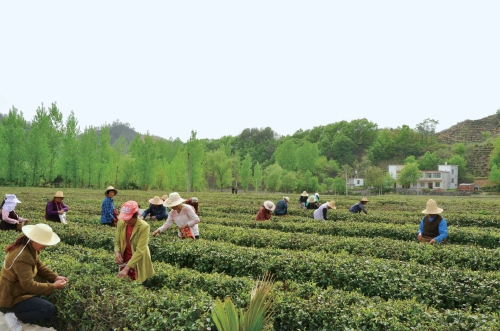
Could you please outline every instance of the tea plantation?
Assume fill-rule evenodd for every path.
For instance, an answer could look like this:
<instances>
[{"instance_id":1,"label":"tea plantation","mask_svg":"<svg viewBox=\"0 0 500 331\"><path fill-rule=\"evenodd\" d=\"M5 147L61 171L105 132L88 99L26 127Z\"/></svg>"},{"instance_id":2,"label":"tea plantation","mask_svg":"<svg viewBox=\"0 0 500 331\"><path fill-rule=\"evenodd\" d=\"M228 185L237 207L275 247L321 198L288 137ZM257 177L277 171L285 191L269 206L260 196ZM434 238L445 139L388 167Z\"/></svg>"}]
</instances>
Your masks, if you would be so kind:
<instances>
[{"instance_id":1,"label":"tea plantation","mask_svg":"<svg viewBox=\"0 0 500 331\"><path fill-rule=\"evenodd\" d=\"M61 238L61 244L45 249L41 254L42 261L61 275L67 276L71 282L62 290L54 291L49 298L58 308L57 318L50 324L58 330L216 330L209 313L216 298L230 296L237 306L246 307L256 280L269 270L273 275L275 282L273 293L276 303L273 326L277 330L500 330L500 284L500 220L497 197L433 197L444 211L441 215L447 219L449 227L449 242L444 245L419 244L415 237L428 197L387 195L369 197L368 215L348 213L348 207L360 200L355 197L321 195L321 202L336 200L337 209L328 211L328 221L316 221L311 218L312 211L298 209L298 194L290 194L289 215L282 217L273 216L270 221L255 222L254 218L264 199L278 201L283 195L268 193L251 193L233 194L224 192L180 193L185 198L196 196L200 202L200 241L179 240L175 226L159 236L150 238L150 248L156 275L150 279L148 288L132 281L116 278L117 271L113 251L114 228L103 226L99 223L104 190L78 189L64 189L65 202L69 206L68 225L47 222ZM22 202L15 208L20 217L31 218L32 224L44 221L44 208L56 189L36 188L2 188L3 193L15 193ZM126 200L135 200L145 209L150 198L170 192L119 191L114 203L118 209ZM3 230L0 234L1 250L21 233ZM149 220L152 232L164 222Z\"/></svg>"}]
</instances>

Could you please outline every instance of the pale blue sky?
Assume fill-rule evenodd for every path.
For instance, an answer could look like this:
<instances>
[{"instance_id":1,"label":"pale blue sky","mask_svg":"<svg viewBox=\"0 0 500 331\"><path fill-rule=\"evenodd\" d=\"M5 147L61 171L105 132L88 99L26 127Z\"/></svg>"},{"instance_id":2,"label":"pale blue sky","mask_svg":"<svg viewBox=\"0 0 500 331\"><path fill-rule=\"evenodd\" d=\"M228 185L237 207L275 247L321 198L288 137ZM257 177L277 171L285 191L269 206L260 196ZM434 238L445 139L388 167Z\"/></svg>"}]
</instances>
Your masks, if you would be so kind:
<instances>
[{"instance_id":1,"label":"pale blue sky","mask_svg":"<svg viewBox=\"0 0 500 331\"><path fill-rule=\"evenodd\" d=\"M6 113L14 104L30 121L41 102L48 105L55 100L66 118L73 109L82 130L87 126L110 123L117 119L129 123L139 132L187 140L192 130L197 130L199 138L219 138L225 135L238 135L243 129L269 126L279 134L284 135L343 120L366 118L382 127L414 126L427 118L439 120L438 132L466 119L479 119L496 113L500 106L500 84L499 1L165 1L3 1L0 5L0 113Z\"/></svg>"}]
</instances>

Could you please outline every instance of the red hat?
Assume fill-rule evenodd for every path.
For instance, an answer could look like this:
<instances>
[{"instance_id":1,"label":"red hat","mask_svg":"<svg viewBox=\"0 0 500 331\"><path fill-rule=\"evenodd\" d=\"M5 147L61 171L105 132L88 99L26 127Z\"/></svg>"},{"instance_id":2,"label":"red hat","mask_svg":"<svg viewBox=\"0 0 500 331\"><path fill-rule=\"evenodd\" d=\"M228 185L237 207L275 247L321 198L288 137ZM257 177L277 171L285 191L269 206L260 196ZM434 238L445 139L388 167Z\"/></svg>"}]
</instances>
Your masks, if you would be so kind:
<instances>
[{"instance_id":1,"label":"red hat","mask_svg":"<svg viewBox=\"0 0 500 331\"><path fill-rule=\"evenodd\" d=\"M120 213L118 217L118 219L125 220L130 220L135 213L138 212L139 208L138 203L134 201L127 201L121 206Z\"/></svg>"}]
</instances>

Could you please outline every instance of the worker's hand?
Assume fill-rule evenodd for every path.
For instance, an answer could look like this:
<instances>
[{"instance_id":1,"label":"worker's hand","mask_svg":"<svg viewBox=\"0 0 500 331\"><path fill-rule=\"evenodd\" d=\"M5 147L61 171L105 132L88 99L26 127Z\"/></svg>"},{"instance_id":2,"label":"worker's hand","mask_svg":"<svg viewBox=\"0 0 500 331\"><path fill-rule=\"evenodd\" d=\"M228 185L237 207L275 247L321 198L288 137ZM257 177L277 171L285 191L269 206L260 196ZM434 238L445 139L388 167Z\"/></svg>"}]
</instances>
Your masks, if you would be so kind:
<instances>
[{"instance_id":1,"label":"worker's hand","mask_svg":"<svg viewBox=\"0 0 500 331\"><path fill-rule=\"evenodd\" d=\"M419 242L423 242L423 237L421 233L419 233L417 237L417 238Z\"/></svg>"},{"instance_id":2,"label":"worker's hand","mask_svg":"<svg viewBox=\"0 0 500 331\"><path fill-rule=\"evenodd\" d=\"M120 264L124 263L123 262L123 258L120 252L115 252L115 263Z\"/></svg>"},{"instance_id":3,"label":"worker's hand","mask_svg":"<svg viewBox=\"0 0 500 331\"><path fill-rule=\"evenodd\" d=\"M154 236L158 235L160 232L158 229L156 230L151 234Z\"/></svg>"},{"instance_id":4,"label":"worker's hand","mask_svg":"<svg viewBox=\"0 0 500 331\"><path fill-rule=\"evenodd\" d=\"M433 245L435 242L436 244L436 242L435 238L434 238L430 240L429 243L429 244Z\"/></svg>"},{"instance_id":5,"label":"worker's hand","mask_svg":"<svg viewBox=\"0 0 500 331\"><path fill-rule=\"evenodd\" d=\"M55 279L55 281L60 280L64 280L62 281L68 282L68 278L67 278L63 276L57 276Z\"/></svg>"},{"instance_id":6,"label":"worker's hand","mask_svg":"<svg viewBox=\"0 0 500 331\"><path fill-rule=\"evenodd\" d=\"M154 216L149 217L152 219L156 219L156 217Z\"/></svg>"},{"instance_id":7,"label":"worker's hand","mask_svg":"<svg viewBox=\"0 0 500 331\"><path fill-rule=\"evenodd\" d=\"M60 279L56 280L53 284L54 288L56 289L60 289L64 287L66 285L67 281Z\"/></svg>"},{"instance_id":8,"label":"worker's hand","mask_svg":"<svg viewBox=\"0 0 500 331\"><path fill-rule=\"evenodd\" d=\"M121 271L120 270L117 276L119 278L125 277L127 276L130 269L130 267L129 266L125 266Z\"/></svg>"}]
</instances>

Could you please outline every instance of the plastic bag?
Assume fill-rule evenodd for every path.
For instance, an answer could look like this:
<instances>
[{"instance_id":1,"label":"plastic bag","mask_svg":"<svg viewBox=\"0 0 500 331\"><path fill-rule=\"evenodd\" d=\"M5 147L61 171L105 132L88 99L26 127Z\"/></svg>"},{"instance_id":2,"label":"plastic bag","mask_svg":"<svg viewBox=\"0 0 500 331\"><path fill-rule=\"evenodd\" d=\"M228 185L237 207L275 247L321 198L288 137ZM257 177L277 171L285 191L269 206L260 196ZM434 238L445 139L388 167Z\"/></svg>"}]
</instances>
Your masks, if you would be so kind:
<instances>
[{"instance_id":1,"label":"plastic bag","mask_svg":"<svg viewBox=\"0 0 500 331\"><path fill-rule=\"evenodd\" d=\"M60 222L63 224L68 224L66 218L66 212L65 212L61 214L59 214L59 216Z\"/></svg>"}]
</instances>

